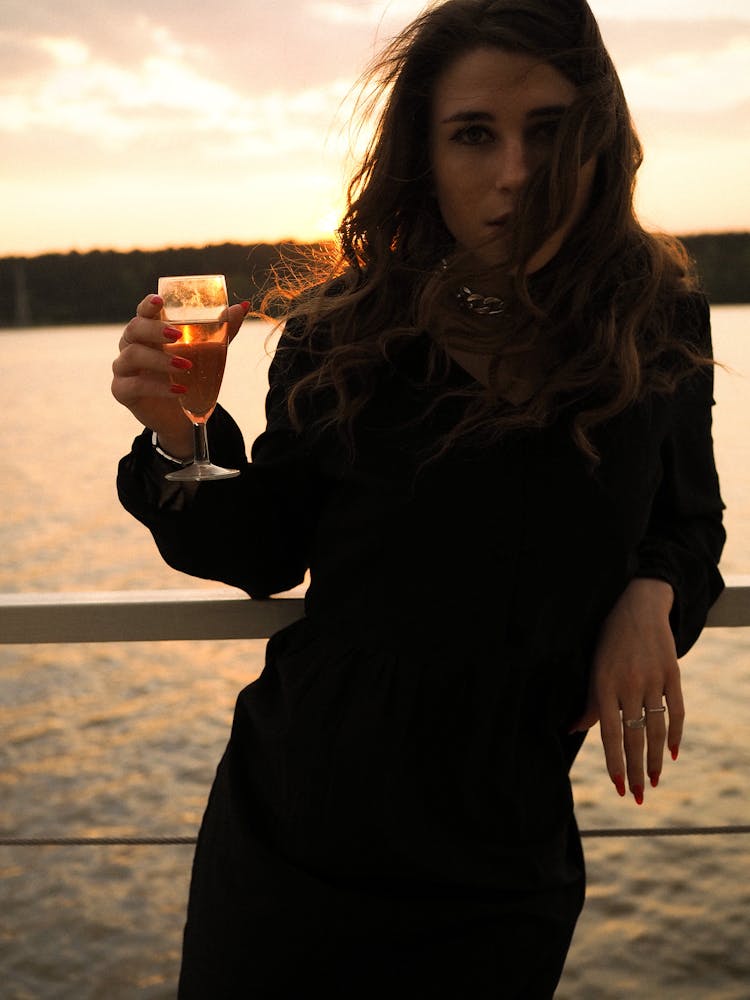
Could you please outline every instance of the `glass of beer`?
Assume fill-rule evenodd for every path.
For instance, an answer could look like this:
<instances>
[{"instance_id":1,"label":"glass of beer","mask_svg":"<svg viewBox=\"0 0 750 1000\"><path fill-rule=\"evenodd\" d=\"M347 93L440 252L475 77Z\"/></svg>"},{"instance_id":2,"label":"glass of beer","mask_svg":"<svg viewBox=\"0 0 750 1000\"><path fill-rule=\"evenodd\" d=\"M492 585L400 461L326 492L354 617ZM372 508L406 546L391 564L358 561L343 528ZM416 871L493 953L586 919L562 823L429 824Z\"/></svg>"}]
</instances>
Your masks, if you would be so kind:
<instances>
[{"instance_id":1,"label":"glass of beer","mask_svg":"<svg viewBox=\"0 0 750 1000\"><path fill-rule=\"evenodd\" d=\"M165 476L168 480L193 482L231 478L239 475L239 470L222 468L213 464L210 459L205 425L215 408L226 362L228 302L224 275L194 275L158 278L158 294L163 299L162 319L181 332L181 339L163 348L167 353L182 356L193 363L190 369L172 377L172 381L186 386L187 392L179 398L185 416L192 422L194 433L194 458L192 463Z\"/></svg>"}]
</instances>

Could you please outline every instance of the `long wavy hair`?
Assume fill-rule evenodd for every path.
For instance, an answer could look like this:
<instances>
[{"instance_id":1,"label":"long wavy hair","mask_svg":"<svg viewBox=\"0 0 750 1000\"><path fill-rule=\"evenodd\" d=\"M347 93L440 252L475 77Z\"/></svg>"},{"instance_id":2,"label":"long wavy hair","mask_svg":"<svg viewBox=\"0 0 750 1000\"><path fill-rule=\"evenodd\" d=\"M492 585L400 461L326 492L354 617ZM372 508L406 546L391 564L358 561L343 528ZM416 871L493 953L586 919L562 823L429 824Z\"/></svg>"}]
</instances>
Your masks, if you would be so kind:
<instances>
[{"instance_id":1,"label":"long wavy hair","mask_svg":"<svg viewBox=\"0 0 750 1000\"><path fill-rule=\"evenodd\" d=\"M644 231L634 213L633 194L642 152L617 74L585 0L450 0L430 7L390 42L362 79L358 109L365 121L376 115L375 132L349 187L345 214L332 250L281 278L264 308L283 302L288 332L286 340L311 353L311 370L292 387L287 404L297 427L313 411L319 425L332 425L356 443L356 419L374 391L376 370L412 339L429 332L430 378L439 385L449 367L448 350L453 347L489 356L489 385L443 381L443 392L467 396L461 418L435 449L439 453L466 435L497 439L514 428L547 426L568 405L570 431L577 446L596 465L595 427L634 403L647 390L672 391L682 369L708 362L674 324L676 301L697 287L687 255L677 240ZM456 302L456 289L477 279L476 263L458 250L442 219L434 191L430 158L432 101L437 79L463 54L487 47L531 56L551 65L578 88L576 99L565 112L547 160L530 178L514 211L508 267L514 286L507 313L499 318L473 315ZM596 169L588 205L554 258L537 273L528 274L529 260L570 215L580 168L594 156ZM508 372L536 372L523 401L509 406L505 400ZM668 351L686 358L687 366L659 363ZM319 406L305 405L317 393Z\"/></svg>"}]
</instances>

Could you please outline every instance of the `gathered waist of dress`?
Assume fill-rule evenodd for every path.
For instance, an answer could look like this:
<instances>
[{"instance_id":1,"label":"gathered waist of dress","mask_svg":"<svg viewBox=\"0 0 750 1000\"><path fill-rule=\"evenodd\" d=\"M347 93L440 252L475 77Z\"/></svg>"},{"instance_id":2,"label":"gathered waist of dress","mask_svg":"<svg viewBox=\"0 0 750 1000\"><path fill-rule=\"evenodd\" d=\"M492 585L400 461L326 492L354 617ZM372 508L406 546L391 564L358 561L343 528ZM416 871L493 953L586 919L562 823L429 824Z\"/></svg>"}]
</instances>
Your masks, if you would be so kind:
<instances>
[{"instance_id":1,"label":"gathered waist of dress","mask_svg":"<svg viewBox=\"0 0 750 1000\"><path fill-rule=\"evenodd\" d=\"M307 634L316 636L327 645L353 650L365 648L417 659L453 659L459 656L466 656L471 649L500 650L494 629L456 627L457 623L446 621L444 615L436 614L434 620L418 615L411 615L407 607L392 613L385 613L373 608L357 614L347 614L344 608L309 608L305 617Z\"/></svg>"},{"instance_id":2,"label":"gathered waist of dress","mask_svg":"<svg viewBox=\"0 0 750 1000\"><path fill-rule=\"evenodd\" d=\"M529 631L504 618L500 613L492 614L481 608L474 614L447 614L441 609L432 616L414 612L408 606L388 613L376 608L360 609L355 615L343 607L306 603L306 616L289 628L296 641L324 646L332 651L355 653L359 650L374 653L380 652L395 658L426 662L468 662L479 659L497 663L522 663L526 672L539 666L569 674L580 674L588 660L584 643L577 641L556 642L554 636L545 631Z\"/></svg>"}]
</instances>

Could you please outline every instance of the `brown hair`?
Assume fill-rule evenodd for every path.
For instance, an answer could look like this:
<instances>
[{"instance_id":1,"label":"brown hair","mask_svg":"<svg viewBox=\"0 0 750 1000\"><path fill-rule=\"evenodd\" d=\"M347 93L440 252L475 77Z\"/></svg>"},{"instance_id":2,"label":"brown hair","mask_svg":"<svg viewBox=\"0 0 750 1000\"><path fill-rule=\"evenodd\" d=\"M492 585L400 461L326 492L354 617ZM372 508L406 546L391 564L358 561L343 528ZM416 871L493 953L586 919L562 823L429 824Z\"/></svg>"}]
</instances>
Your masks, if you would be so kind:
<instances>
[{"instance_id":1,"label":"brown hair","mask_svg":"<svg viewBox=\"0 0 750 1000\"><path fill-rule=\"evenodd\" d=\"M676 240L645 232L634 215L633 193L642 152L617 74L585 0L451 0L429 8L393 40L365 75L359 107L364 117L379 112L374 136L349 186L347 207L332 254L277 287L291 317L305 317L287 330L315 353L314 372L299 380L288 397L291 416L299 425L302 400L322 390L328 403L318 419L352 435L355 418L369 399L372 371L409 339L429 330L433 374L447 368L447 345L490 354L490 387L466 386L464 416L438 448L442 450L463 436L480 433L493 439L516 427L544 426L559 414L563 399L578 398L570 430L579 448L595 463L596 450L590 434L596 425L628 407L646 390L672 391L677 380L676 367L657 363L667 351L676 351L694 364L702 362L698 351L673 331L675 302L696 287L685 251ZM552 65L577 87L577 98L565 113L548 162L530 179L516 209L512 253L515 286L510 311L499 320L462 311L454 299L457 288L473 279L442 220L431 183L430 144L431 102L436 80L458 57L481 46L530 55ZM594 156L597 168L588 205L553 260L536 274L527 274L528 260L570 214L579 167ZM513 407L502 405L500 372L509 365L523 372L535 361L539 375L525 401ZM313 328L326 330L324 338L309 337Z\"/></svg>"}]
</instances>

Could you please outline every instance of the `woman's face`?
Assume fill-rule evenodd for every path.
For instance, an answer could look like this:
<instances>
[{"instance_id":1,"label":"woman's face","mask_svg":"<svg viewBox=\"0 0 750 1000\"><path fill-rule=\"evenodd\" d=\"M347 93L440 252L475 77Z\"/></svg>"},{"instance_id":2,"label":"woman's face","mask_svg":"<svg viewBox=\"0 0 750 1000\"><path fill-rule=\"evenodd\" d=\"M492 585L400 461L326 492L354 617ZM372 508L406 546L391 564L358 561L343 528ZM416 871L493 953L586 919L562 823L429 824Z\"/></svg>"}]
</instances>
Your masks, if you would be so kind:
<instances>
[{"instance_id":1,"label":"woman's face","mask_svg":"<svg viewBox=\"0 0 750 1000\"><path fill-rule=\"evenodd\" d=\"M508 259L510 217L530 176L549 157L561 116L576 97L576 87L554 67L535 58L485 46L460 56L438 79L433 93L431 132L431 157L436 194L443 220L460 248L473 251L481 264L496 265ZM574 203L568 218L531 259L528 269L530 273L544 266L556 254L585 209L593 181L595 162L592 158L580 170Z\"/></svg>"}]
</instances>

